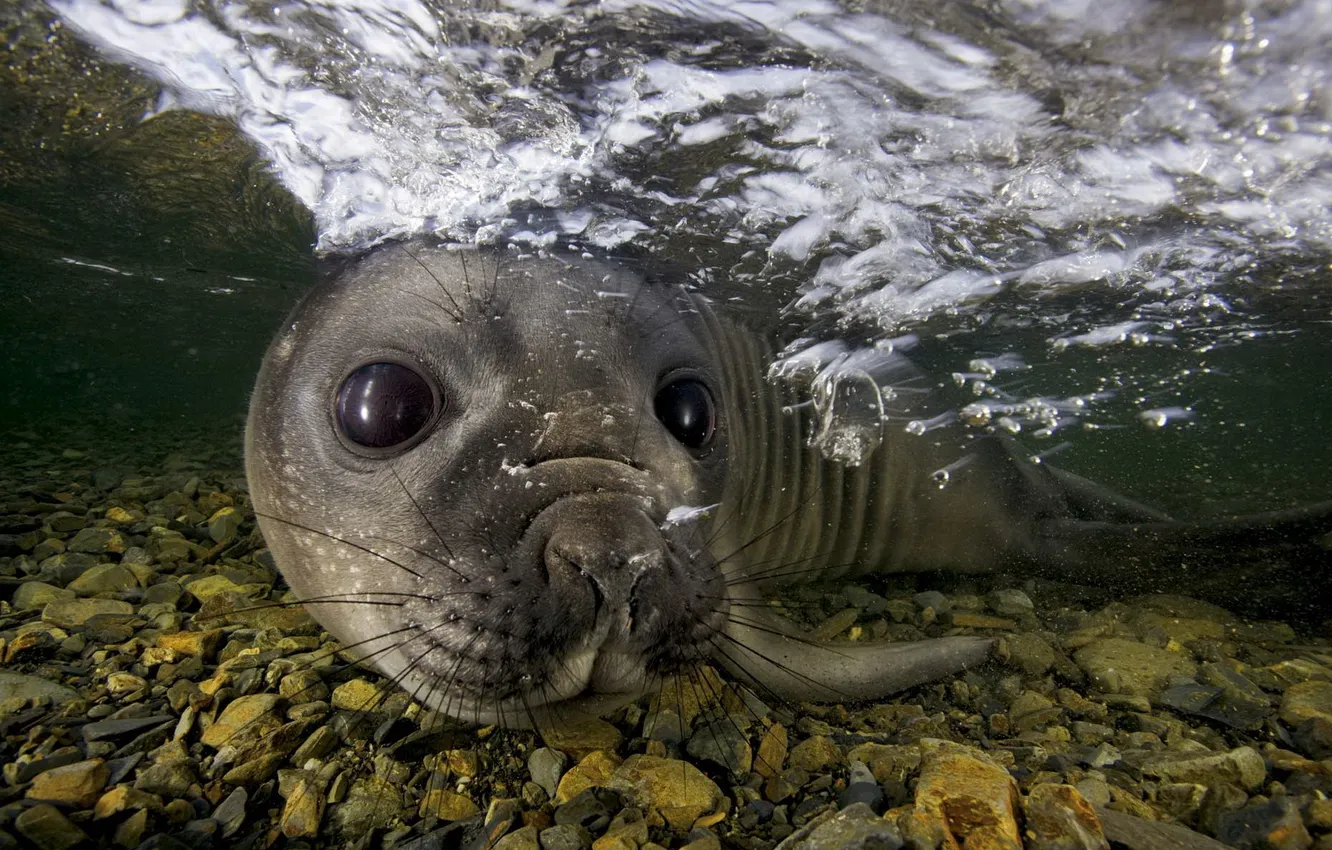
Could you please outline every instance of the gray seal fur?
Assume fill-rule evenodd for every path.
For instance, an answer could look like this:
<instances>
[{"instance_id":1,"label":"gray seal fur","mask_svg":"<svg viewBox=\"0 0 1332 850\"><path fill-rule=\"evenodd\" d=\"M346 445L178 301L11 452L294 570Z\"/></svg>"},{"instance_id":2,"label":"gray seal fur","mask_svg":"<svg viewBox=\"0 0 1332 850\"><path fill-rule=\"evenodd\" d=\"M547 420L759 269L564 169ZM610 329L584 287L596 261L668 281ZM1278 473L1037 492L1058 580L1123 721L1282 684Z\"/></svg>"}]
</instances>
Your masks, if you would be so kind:
<instances>
[{"instance_id":1,"label":"gray seal fur","mask_svg":"<svg viewBox=\"0 0 1332 850\"><path fill-rule=\"evenodd\" d=\"M324 627L363 660L425 703L462 720L520 726L574 713L601 714L654 688L664 678L715 661L742 681L793 700L861 699L882 696L985 661L992 642L982 637L951 637L913 643L817 645L797 634L760 605L793 572L839 578L874 571L1029 569L1038 574L1094 573L1109 581L1122 567L1088 567L1173 541L1196 544L1160 514L1021 456L1002 438L976 441L963 476L941 489L930 474L957 459L956 447L905 434L886 441L869 463L854 468L830 462L808 445L812 424L795 390L764 378L771 351L760 336L718 314L704 298L677 284L649 280L621 265L576 256L530 256L409 242L377 249L313 289L265 356L250 408L246 444L247 472L259 524L286 580ZM336 413L340 388L355 370L370 363L396 363L424 377L436 401L420 432L397 448L368 450L350 440ZM686 446L655 416L655 394L680 376L706 385L716 406L714 435L702 449Z\"/></svg>"}]
</instances>

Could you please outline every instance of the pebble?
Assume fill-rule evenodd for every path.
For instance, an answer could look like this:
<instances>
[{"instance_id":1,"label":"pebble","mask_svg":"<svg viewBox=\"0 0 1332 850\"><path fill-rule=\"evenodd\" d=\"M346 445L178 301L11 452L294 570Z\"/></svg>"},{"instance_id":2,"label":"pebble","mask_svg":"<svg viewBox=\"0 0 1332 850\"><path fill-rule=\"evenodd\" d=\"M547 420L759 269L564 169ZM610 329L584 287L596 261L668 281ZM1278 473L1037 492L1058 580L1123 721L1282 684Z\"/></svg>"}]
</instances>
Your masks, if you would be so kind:
<instances>
[{"instance_id":1,"label":"pebble","mask_svg":"<svg viewBox=\"0 0 1332 850\"><path fill-rule=\"evenodd\" d=\"M605 785L621 764L621 760L611 752L599 750L590 753L565 773L558 783L554 799L557 804L568 802L586 789Z\"/></svg>"},{"instance_id":2,"label":"pebble","mask_svg":"<svg viewBox=\"0 0 1332 850\"><path fill-rule=\"evenodd\" d=\"M118 600L91 598L87 599L60 599L49 602L42 610L42 621L61 627L71 627L82 626L94 617L101 615L128 617L133 615L134 609L130 603Z\"/></svg>"},{"instance_id":3,"label":"pebble","mask_svg":"<svg viewBox=\"0 0 1332 850\"><path fill-rule=\"evenodd\" d=\"M1105 837L1094 809L1072 785L1041 783L1032 787L1023 802L1026 828L1029 836L1026 846L1027 850L1109 850L1109 843Z\"/></svg>"},{"instance_id":4,"label":"pebble","mask_svg":"<svg viewBox=\"0 0 1332 850\"><path fill-rule=\"evenodd\" d=\"M846 608L828 618L814 628L811 633L811 639L818 641L830 641L844 632L857 622L860 612L854 608Z\"/></svg>"},{"instance_id":5,"label":"pebble","mask_svg":"<svg viewBox=\"0 0 1332 850\"><path fill-rule=\"evenodd\" d=\"M555 825L543 830L539 834L539 842L542 850L578 850L590 846L590 837L582 828L569 824Z\"/></svg>"},{"instance_id":6,"label":"pebble","mask_svg":"<svg viewBox=\"0 0 1332 850\"><path fill-rule=\"evenodd\" d=\"M1010 631L1016 629L1018 624L1013 619L973 612L963 611L954 611L951 615L951 622L954 627L963 628L972 628L1006 630Z\"/></svg>"},{"instance_id":7,"label":"pebble","mask_svg":"<svg viewBox=\"0 0 1332 850\"><path fill-rule=\"evenodd\" d=\"M1041 637L1033 633L1017 633L1004 637L1009 653L1009 663L1029 676L1040 676L1056 664L1057 652Z\"/></svg>"},{"instance_id":8,"label":"pebble","mask_svg":"<svg viewBox=\"0 0 1332 850\"><path fill-rule=\"evenodd\" d=\"M314 774L308 771L293 771L298 774L285 795L286 801L279 818L279 826L283 835L289 838L311 837L317 835L319 826L323 816L325 806L324 797Z\"/></svg>"},{"instance_id":9,"label":"pebble","mask_svg":"<svg viewBox=\"0 0 1332 850\"><path fill-rule=\"evenodd\" d=\"M1026 593L1017 589L1000 589L994 591L987 596L986 600L991 610L996 614L1007 617L1019 617L1030 615L1034 612L1034 604Z\"/></svg>"},{"instance_id":10,"label":"pebble","mask_svg":"<svg viewBox=\"0 0 1332 850\"><path fill-rule=\"evenodd\" d=\"M790 766L812 772L819 772L841 763L843 757L840 749L828 736L813 736L792 747L787 759Z\"/></svg>"},{"instance_id":11,"label":"pebble","mask_svg":"<svg viewBox=\"0 0 1332 850\"><path fill-rule=\"evenodd\" d=\"M623 739L621 732L612 724L600 718L580 718L576 720L569 720L541 730L542 739L547 747L566 753L575 760L580 760L590 753L598 750L613 752L618 749Z\"/></svg>"},{"instance_id":12,"label":"pebble","mask_svg":"<svg viewBox=\"0 0 1332 850\"><path fill-rule=\"evenodd\" d=\"M540 846L537 829L532 826L525 826L504 836L495 843L492 850L539 850Z\"/></svg>"},{"instance_id":13,"label":"pebble","mask_svg":"<svg viewBox=\"0 0 1332 850\"><path fill-rule=\"evenodd\" d=\"M148 717L99 720L83 725L81 733L85 741L91 742L121 738L134 733L173 722L174 718L168 715L153 715Z\"/></svg>"},{"instance_id":14,"label":"pebble","mask_svg":"<svg viewBox=\"0 0 1332 850\"><path fill-rule=\"evenodd\" d=\"M99 820L131 811L145 809L153 811L162 811L163 802L160 796L141 791L126 785L118 785L101 795L94 806L94 817Z\"/></svg>"},{"instance_id":15,"label":"pebble","mask_svg":"<svg viewBox=\"0 0 1332 850\"><path fill-rule=\"evenodd\" d=\"M863 803L854 803L838 811L829 811L817 817L785 839L780 846L782 850L895 850L903 846L903 838L896 822L878 816L871 807Z\"/></svg>"},{"instance_id":16,"label":"pebble","mask_svg":"<svg viewBox=\"0 0 1332 850\"><path fill-rule=\"evenodd\" d=\"M52 601L74 599L76 594L72 591L40 581L24 581L14 591L11 604L14 609L19 611L40 610Z\"/></svg>"},{"instance_id":17,"label":"pebble","mask_svg":"<svg viewBox=\"0 0 1332 850\"><path fill-rule=\"evenodd\" d=\"M135 789L169 798L184 797L197 782L196 768L192 761L179 760L153 764L139 773L134 784Z\"/></svg>"},{"instance_id":18,"label":"pebble","mask_svg":"<svg viewBox=\"0 0 1332 850\"><path fill-rule=\"evenodd\" d=\"M214 656L223 634L222 629L210 629L201 631L184 631L168 634L159 635L156 642L157 647L175 652L181 655L210 659Z\"/></svg>"},{"instance_id":19,"label":"pebble","mask_svg":"<svg viewBox=\"0 0 1332 850\"><path fill-rule=\"evenodd\" d=\"M398 787L384 778L372 776L353 781L344 801L333 808L331 817L334 832L340 835L354 837L363 835L374 829L385 829L397 818L402 805L402 794Z\"/></svg>"},{"instance_id":20,"label":"pebble","mask_svg":"<svg viewBox=\"0 0 1332 850\"><path fill-rule=\"evenodd\" d=\"M87 834L50 804L41 804L26 809L19 813L14 822L15 829L39 850L68 850L89 840Z\"/></svg>"},{"instance_id":21,"label":"pebble","mask_svg":"<svg viewBox=\"0 0 1332 850\"><path fill-rule=\"evenodd\" d=\"M236 538L240 526L244 518L240 511L233 507L228 506L218 509L208 520L208 532L213 541L220 543L227 543Z\"/></svg>"},{"instance_id":22,"label":"pebble","mask_svg":"<svg viewBox=\"0 0 1332 850\"><path fill-rule=\"evenodd\" d=\"M68 552L97 554L106 553L123 553L129 545L120 531L110 528L82 528L67 544Z\"/></svg>"},{"instance_id":23,"label":"pebble","mask_svg":"<svg viewBox=\"0 0 1332 850\"><path fill-rule=\"evenodd\" d=\"M1145 775L1173 782L1195 783L1211 786L1221 783L1235 783L1246 789L1253 790L1261 786L1267 775L1266 765L1261 755L1251 747L1240 747L1228 752L1195 754L1167 753L1151 756L1140 764L1140 768Z\"/></svg>"},{"instance_id":24,"label":"pebble","mask_svg":"<svg viewBox=\"0 0 1332 850\"><path fill-rule=\"evenodd\" d=\"M1293 727L1313 718L1318 718L1332 723L1332 682L1322 680L1312 679L1291 686L1284 692L1280 706L1279 715L1284 722Z\"/></svg>"},{"instance_id":25,"label":"pebble","mask_svg":"<svg viewBox=\"0 0 1332 850\"><path fill-rule=\"evenodd\" d=\"M528 759L527 766L533 781L537 783L546 793L548 797L554 798L560 780L568 764L569 760L565 754L557 750L547 747L540 747L533 750Z\"/></svg>"},{"instance_id":26,"label":"pebble","mask_svg":"<svg viewBox=\"0 0 1332 850\"><path fill-rule=\"evenodd\" d=\"M717 785L696 767L684 761L643 755L629 757L612 775L607 787L626 793L632 804L658 811L672 829L686 830L696 825L706 826L720 822L729 807L728 800Z\"/></svg>"},{"instance_id":27,"label":"pebble","mask_svg":"<svg viewBox=\"0 0 1332 850\"><path fill-rule=\"evenodd\" d=\"M607 788L588 788L572 799L556 808L554 814L555 824L575 824L593 834L604 831L609 825L613 814L621 808L623 804L619 794Z\"/></svg>"},{"instance_id":28,"label":"pebble","mask_svg":"<svg viewBox=\"0 0 1332 850\"><path fill-rule=\"evenodd\" d=\"M850 764L846 788L837 797L838 806L843 808L855 804L865 804L877 813L882 812L885 796L881 787L866 764L858 761L854 761Z\"/></svg>"},{"instance_id":29,"label":"pebble","mask_svg":"<svg viewBox=\"0 0 1332 850\"><path fill-rule=\"evenodd\" d=\"M205 730L200 740L207 746L219 748L227 744L238 745L242 742L262 737L276 730L282 723L275 710L282 702L282 698L274 694L255 694L240 697L229 703L215 722Z\"/></svg>"},{"instance_id":30,"label":"pebble","mask_svg":"<svg viewBox=\"0 0 1332 850\"><path fill-rule=\"evenodd\" d=\"M1095 686L1108 693L1120 693L1143 698L1155 697L1166 685L1171 676L1194 677L1198 667L1183 654L1162 649L1122 638L1101 638L1083 647L1074 654L1074 660Z\"/></svg>"},{"instance_id":31,"label":"pebble","mask_svg":"<svg viewBox=\"0 0 1332 850\"><path fill-rule=\"evenodd\" d=\"M686 749L689 755L698 760L709 762L730 772L733 776L742 777L749 773L753 764L753 751L741 724L748 719L729 716L724 719L715 719L699 725L690 739Z\"/></svg>"},{"instance_id":32,"label":"pebble","mask_svg":"<svg viewBox=\"0 0 1332 850\"><path fill-rule=\"evenodd\" d=\"M447 822L462 820L479 813L480 809L468 796L446 789L431 789L423 796L418 813L421 818L435 817Z\"/></svg>"},{"instance_id":33,"label":"pebble","mask_svg":"<svg viewBox=\"0 0 1332 850\"><path fill-rule=\"evenodd\" d=\"M1311 846L1313 841L1301 818L1298 805L1283 795L1260 802L1252 803L1238 810L1221 814L1218 819L1216 835L1221 842L1240 848L1270 848L1274 850L1303 850Z\"/></svg>"},{"instance_id":34,"label":"pebble","mask_svg":"<svg viewBox=\"0 0 1332 850\"><path fill-rule=\"evenodd\" d=\"M763 778L768 778L777 774L783 769L788 753L788 734L786 729L781 723L773 723L764 732L759 745L753 767L754 771Z\"/></svg>"},{"instance_id":35,"label":"pebble","mask_svg":"<svg viewBox=\"0 0 1332 850\"><path fill-rule=\"evenodd\" d=\"M1021 839L1016 817L1019 801L1018 785L1008 771L979 749L939 740L928 739L922 742L922 762L916 791L914 813L918 819L936 824L959 845L964 844L968 847L1021 848Z\"/></svg>"},{"instance_id":36,"label":"pebble","mask_svg":"<svg viewBox=\"0 0 1332 850\"><path fill-rule=\"evenodd\" d=\"M100 594L110 594L121 593L138 587L138 579L130 569L119 564L99 564L90 568L66 585L66 589L80 596L94 596Z\"/></svg>"},{"instance_id":37,"label":"pebble","mask_svg":"<svg viewBox=\"0 0 1332 850\"><path fill-rule=\"evenodd\" d=\"M362 678L357 678L336 686L332 691L331 702L333 708L348 711L358 712L379 710L389 692L379 685Z\"/></svg>"},{"instance_id":38,"label":"pebble","mask_svg":"<svg viewBox=\"0 0 1332 850\"><path fill-rule=\"evenodd\" d=\"M105 787L110 772L102 759L91 759L47 770L35 776L25 796L30 799L85 808L92 807Z\"/></svg>"},{"instance_id":39,"label":"pebble","mask_svg":"<svg viewBox=\"0 0 1332 850\"><path fill-rule=\"evenodd\" d=\"M117 827L113 834L113 841L121 847L139 847L149 824L149 810L141 809L132 814Z\"/></svg>"},{"instance_id":40,"label":"pebble","mask_svg":"<svg viewBox=\"0 0 1332 850\"><path fill-rule=\"evenodd\" d=\"M0 702L12 700L21 700L25 702L35 700L49 700L55 704L61 704L80 697L78 691L64 685L36 676L0 670Z\"/></svg>"}]
</instances>

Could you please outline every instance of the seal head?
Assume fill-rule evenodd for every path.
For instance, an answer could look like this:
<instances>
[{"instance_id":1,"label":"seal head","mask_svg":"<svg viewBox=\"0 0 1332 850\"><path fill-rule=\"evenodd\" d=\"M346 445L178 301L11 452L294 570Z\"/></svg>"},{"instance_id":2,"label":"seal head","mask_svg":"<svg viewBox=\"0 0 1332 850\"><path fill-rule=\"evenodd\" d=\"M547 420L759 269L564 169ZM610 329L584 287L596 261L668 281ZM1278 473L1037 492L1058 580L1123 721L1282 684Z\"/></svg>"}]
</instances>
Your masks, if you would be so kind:
<instances>
[{"instance_id":1,"label":"seal head","mask_svg":"<svg viewBox=\"0 0 1332 850\"><path fill-rule=\"evenodd\" d=\"M696 298L680 287L646 282L628 270L578 258L506 260L493 254L413 244L372 252L311 292L269 350L252 401L247 432L247 471L260 526L290 585L324 626L348 648L424 702L464 720L525 726L541 713L604 712L706 657L727 615L725 581L697 521L674 521L722 499L728 440L727 408Z\"/></svg>"}]
</instances>

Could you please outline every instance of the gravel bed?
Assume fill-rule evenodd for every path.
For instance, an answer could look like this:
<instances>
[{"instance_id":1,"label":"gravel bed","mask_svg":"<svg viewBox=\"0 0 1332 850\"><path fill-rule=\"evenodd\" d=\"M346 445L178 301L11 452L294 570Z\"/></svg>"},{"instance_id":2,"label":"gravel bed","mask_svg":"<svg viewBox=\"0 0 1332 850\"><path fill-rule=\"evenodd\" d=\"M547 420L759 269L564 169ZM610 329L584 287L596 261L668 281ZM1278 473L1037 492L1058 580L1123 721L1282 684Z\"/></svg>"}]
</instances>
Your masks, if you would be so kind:
<instances>
[{"instance_id":1,"label":"gravel bed","mask_svg":"<svg viewBox=\"0 0 1332 850\"><path fill-rule=\"evenodd\" d=\"M832 640L917 639L955 634L995 636L995 662L873 705L786 705L730 686L706 669L602 720L536 732L469 727L447 721L360 668L290 599L254 525L234 434L154 445L79 434L7 434L0 493L0 849L296 847L489 848L871 848L1332 848L1332 646L1326 624L1245 620L1213 605L1178 596L1111 597L1103 591L1004 577L907 577L867 586L800 590L784 601L793 616Z\"/></svg>"}]
</instances>

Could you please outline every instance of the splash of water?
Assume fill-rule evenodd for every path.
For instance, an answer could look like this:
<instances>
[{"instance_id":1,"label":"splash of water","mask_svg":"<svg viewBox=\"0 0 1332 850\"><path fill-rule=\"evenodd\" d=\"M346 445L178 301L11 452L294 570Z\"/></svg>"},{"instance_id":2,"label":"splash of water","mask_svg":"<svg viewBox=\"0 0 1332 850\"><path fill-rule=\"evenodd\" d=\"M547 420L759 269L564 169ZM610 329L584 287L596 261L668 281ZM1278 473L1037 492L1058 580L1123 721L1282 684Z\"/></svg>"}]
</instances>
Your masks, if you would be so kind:
<instances>
[{"instance_id":1,"label":"splash of water","mask_svg":"<svg viewBox=\"0 0 1332 850\"><path fill-rule=\"evenodd\" d=\"M794 309L867 320L890 334L1015 293L1037 305L1088 286L1120 293L1112 306L1067 321L1051 307L1051 353L1120 341L1160 342L1208 320L1214 286L1282 255L1316 265L1332 250L1332 25L1326 0L1299 0L1258 11L1116 0L1093 16L1074 0L1015 0L985 5L895 4L893 16L848 10L828 0L619 0L597 4L528 0L311 0L260 4L231 0L52 0L52 6L84 37L162 82L162 109L184 107L229 117L258 145L283 183L315 213L323 251L359 250L384 239L429 232L464 241L576 242L605 248L633 243L674 252L682 243L744 246L731 277L762 281L778 269L797 269L808 280ZM823 408L872 409L845 360L822 366ZM874 443L867 418L851 443ZM827 446L849 445L832 426Z\"/></svg>"}]
</instances>

